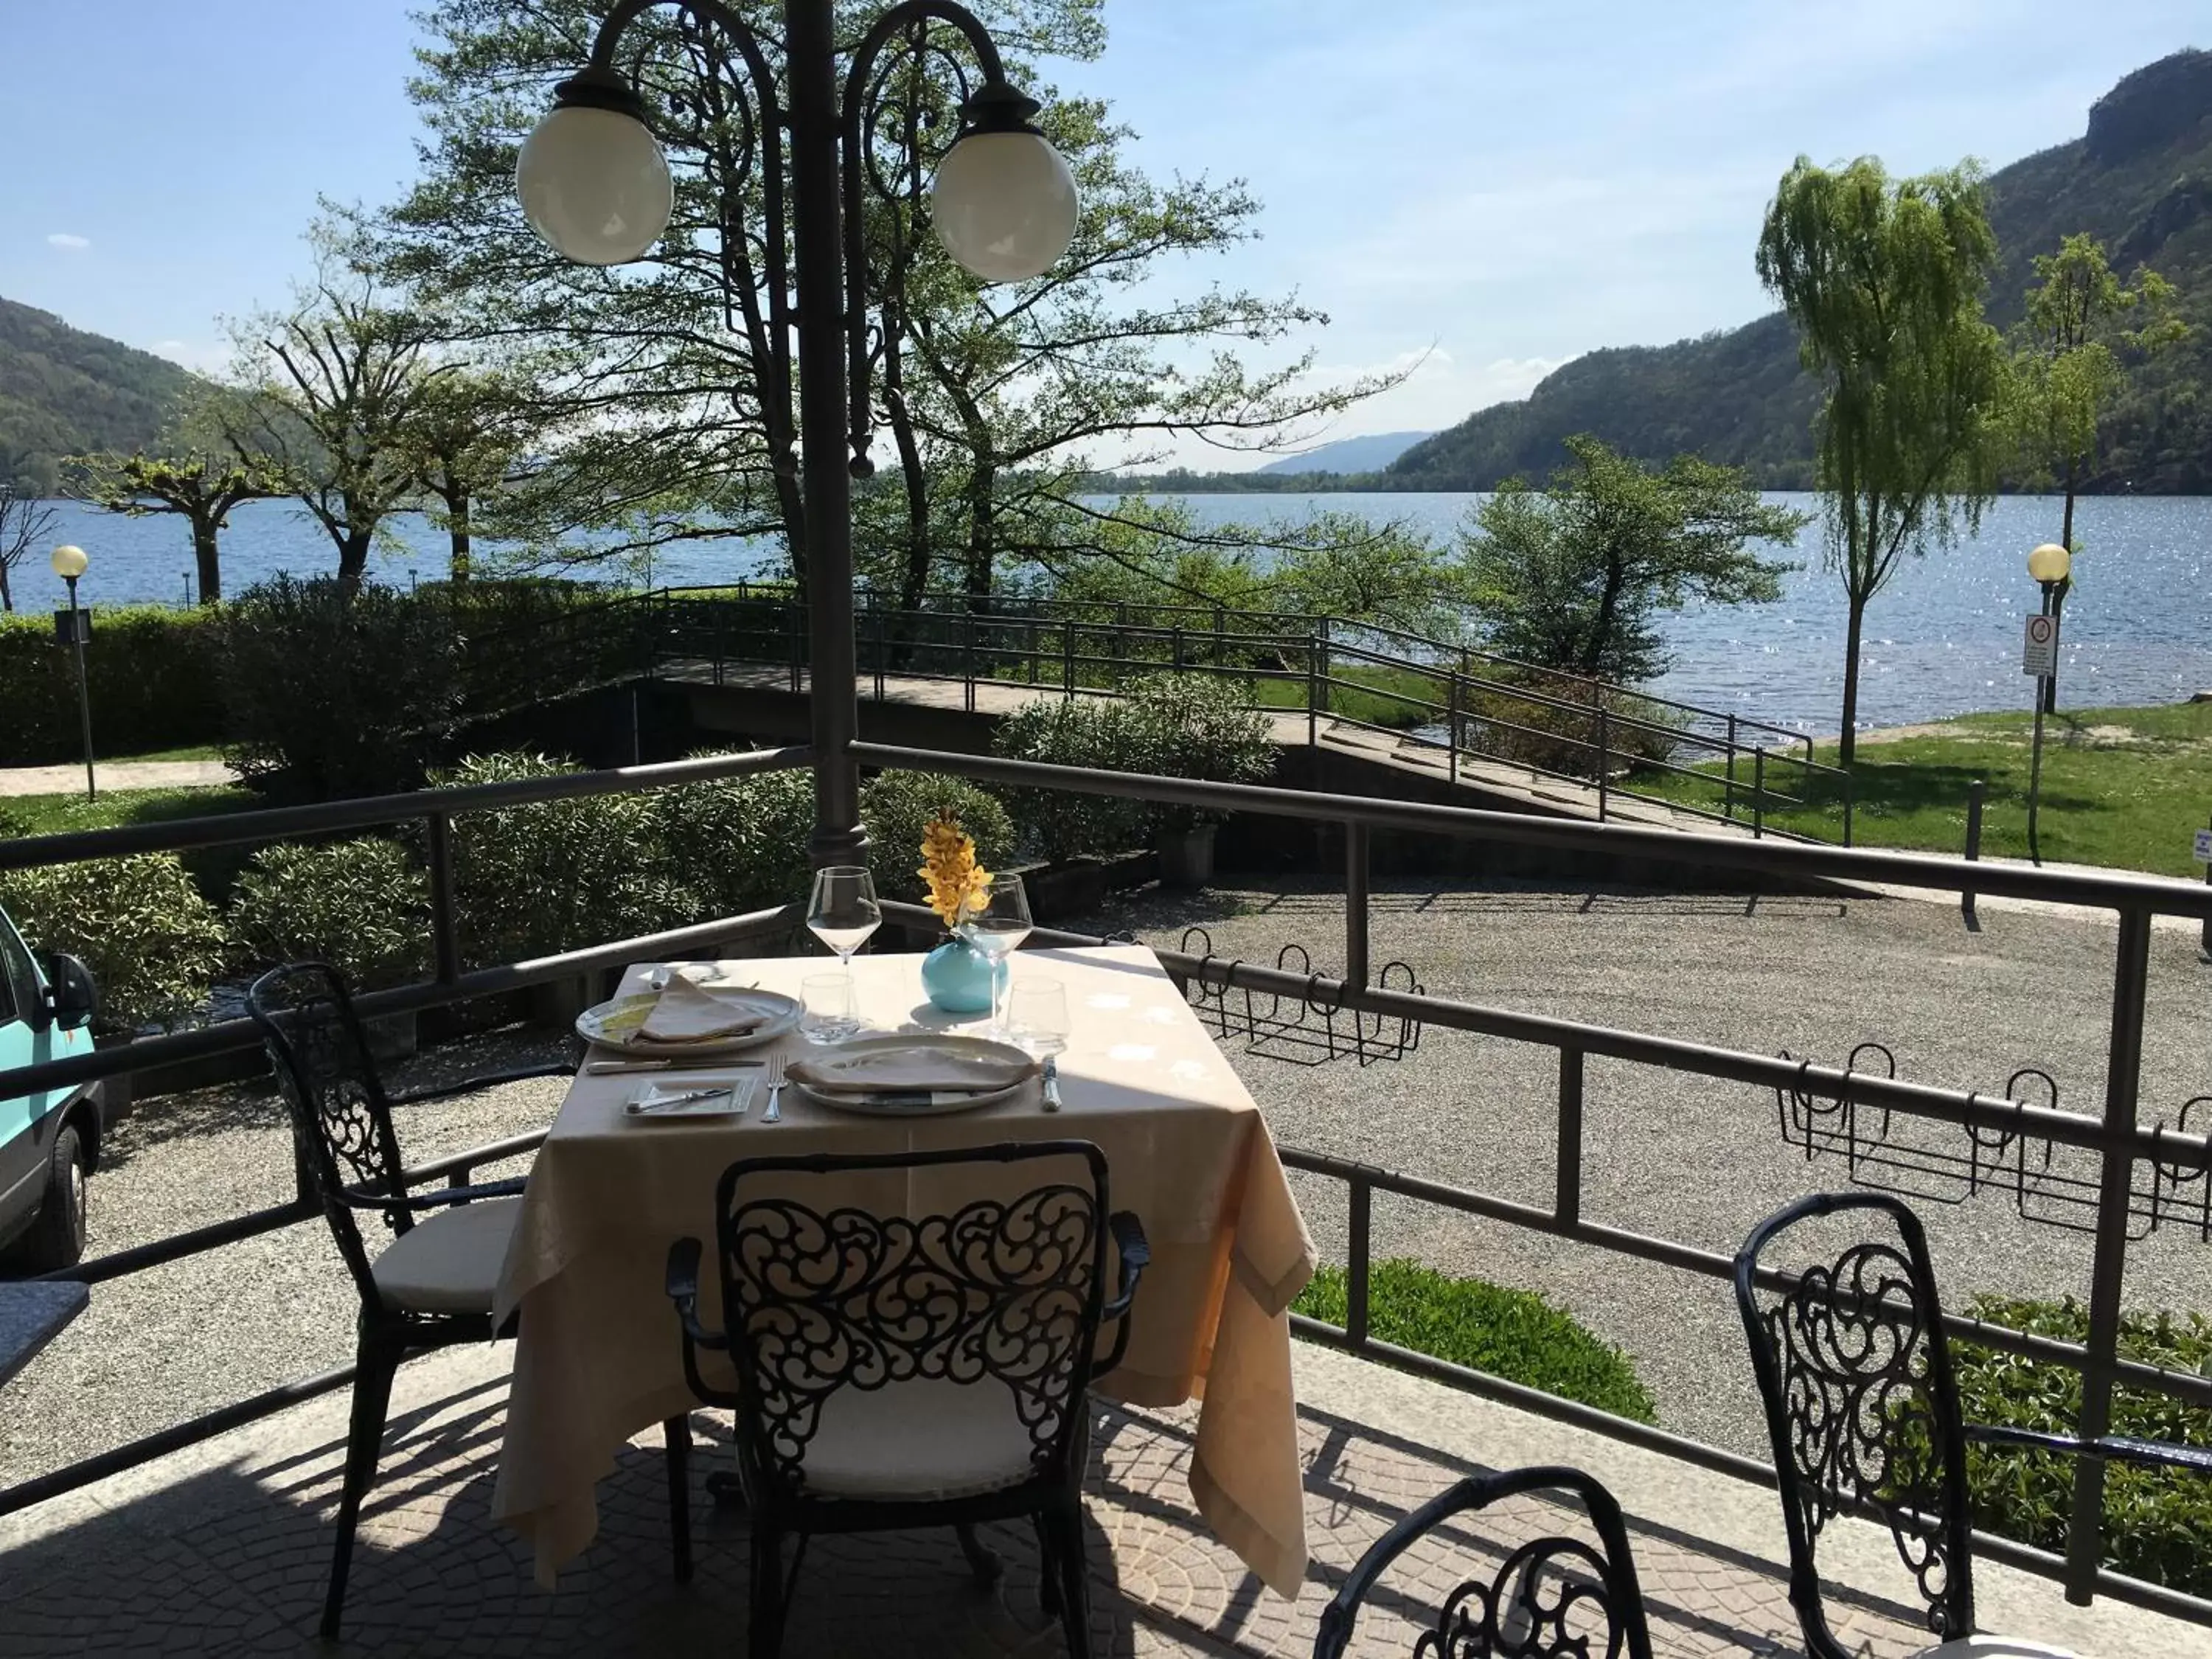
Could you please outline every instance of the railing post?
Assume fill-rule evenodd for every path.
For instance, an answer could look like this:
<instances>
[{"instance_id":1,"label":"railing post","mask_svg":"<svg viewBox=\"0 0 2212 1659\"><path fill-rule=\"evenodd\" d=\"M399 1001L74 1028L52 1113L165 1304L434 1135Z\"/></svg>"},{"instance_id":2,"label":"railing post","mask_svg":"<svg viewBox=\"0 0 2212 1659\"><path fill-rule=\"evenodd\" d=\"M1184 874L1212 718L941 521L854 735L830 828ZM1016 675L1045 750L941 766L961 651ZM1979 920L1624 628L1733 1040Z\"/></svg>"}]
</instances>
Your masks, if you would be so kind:
<instances>
[{"instance_id":1,"label":"railing post","mask_svg":"<svg viewBox=\"0 0 2212 1659\"><path fill-rule=\"evenodd\" d=\"M1580 1048L1563 1048L1559 1051L1554 1215L1562 1226L1574 1226L1579 1223L1582 1176L1584 1054Z\"/></svg>"},{"instance_id":2,"label":"railing post","mask_svg":"<svg viewBox=\"0 0 2212 1659\"><path fill-rule=\"evenodd\" d=\"M1346 824L1346 981L1364 989L1369 983L1370 839L1370 827L1362 822Z\"/></svg>"},{"instance_id":3,"label":"railing post","mask_svg":"<svg viewBox=\"0 0 2212 1659\"><path fill-rule=\"evenodd\" d=\"M1034 610L1025 623L1025 653L1028 684L1033 687L1038 684L1038 629Z\"/></svg>"},{"instance_id":4,"label":"railing post","mask_svg":"<svg viewBox=\"0 0 2212 1659\"><path fill-rule=\"evenodd\" d=\"M1072 699L1075 690L1075 632L1077 625L1072 615L1063 616L1062 626L1063 686L1065 695Z\"/></svg>"},{"instance_id":5,"label":"railing post","mask_svg":"<svg viewBox=\"0 0 2212 1659\"><path fill-rule=\"evenodd\" d=\"M1183 627L1179 623L1173 627L1171 634L1171 666L1178 672L1185 666L1185 639Z\"/></svg>"},{"instance_id":6,"label":"railing post","mask_svg":"<svg viewBox=\"0 0 2212 1659\"><path fill-rule=\"evenodd\" d=\"M1225 650L1225 607L1218 605L1214 607L1213 620L1213 666L1218 669L1222 665Z\"/></svg>"},{"instance_id":7,"label":"railing post","mask_svg":"<svg viewBox=\"0 0 2212 1659\"><path fill-rule=\"evenodd\" d=\"M1597 761L1596 775L1600 822L1603 823L1607 817L1609 758L1608 712L1601 701L1597 706Z\"/></svg>"},{"instance_id":8,"label":"railing post","mask_svg":"<svg viewBox=\"0 0 2212 1659\"><path fill-rule=\"evenodd\" d=\"M1763 838L1763 825L1765 799L1764 771L1766 750L1762 744L1753 749L1753 828L1755 839Z\"/></svg>"},{"instance_id":9,"label":"railing post","mask_svg":"<svg viewBox=\"0 0 2212 1659\"><path fill-rule=\"evenodd\" d=\"M427 816L426 856L429 869L434 969L438 982L450 984L459 977L459 963L453 897L449 817L444 813L433 813Z\"/></svg>"},{"instance_id":10,"label":"railing post","mask_svg":"<svg viewBox=\"0 0 2212 1659\"><path fill-rule=\"evenodd\" d=\"M2082 1394L2076 1436L2087 1442L2109 1433L2135 1158L2129 1139L2136 1128L2151 925L2149 911L2132 908L2120 911L2103 1124L2108 1138L2103 1149L2092 1270L2088 1328L2081 1368ZM2089 1605L2100 1559L2105 1468L2102 1458L2084 1452L2076 1460L2066 1551L2065 1595L2074 1605Z\"/></svg>"},{"instance_id":11,"label":"railing post","mask_svg":"<svg viewBox=\"0 0 2212 1659\"><path fill-rule=\"evenodd\" d=\"M1844 771L1844 845L1847 849L1853 845L1853 820L1855 797L1855 772L1846 768ZM1807 775L1808 780L1808 793L1809 797L1809 770Z\"/></svg>"},{"instance_id":12,"label":"railing post","mask_svg":"<svg viewBox=\"0 0 2212 1659\"><path fill-rule=\"evenodd\" d=\"M2212 957L2212 915L2209 915L2202 921L2200 933L2200 949L2209 957ZM2205 881L2208 887L2212 887L2212 863L2208 863L2205 876Z\"/></svg>"},{"instance_id":13,"label":"railing post","mask_svg":"<svg viewBox=\"0 0 2212 1659\"><path fill-rule=\"evenodd\" d=\"M1448 735L1449 744L1448 754L1448 777L1455 785L1458 779L1462 729L1461 714L1462 702L1462 680L1457 670L1449 670L1448 673Z\"/></svg>"},{"instance_id":14,"label":"railing post","mask_svg":"<svg viewBox=\"0 0 2212 1659\"><path fill-rule=\"evenodd\" d=\"M1346 1331L1348 1346L1357 1349L1364 1347L1369 1338L1371 1255L1371 1186L1363 1176L1356 1173L1349 1178Z\"/></svg>"},{"instance_id":15,"label":"railing post","mask_svg":"<svg viewBox=\"0 0 2212 1659\"><path fill-rule=\"evenodd\" d=\"M802 690L801 678L803 637L801 607L795 600L787 604L786 611L789 661L789 689L795 695Z\"/></svg>"},{"instance_id":16,"label":"railing post","mask_svg":"<svg viewBox=\"0 0 2212 1659\"><path fill-rule=\"evenodd\" d=\"M1309 750L1317 747L1317 725L1320 700L1320 685L1318 675L1320 645L1318 635L1309 634L1307 644L1306 701L1309 715Z\"/></svg>"},{"instance_id":17,"label":"railing post","mask_svg":"<svg viewBox=\"0 0 2212 1659\"><path fill-rule=\"evenodd\" d=\"M887 645L884 615L881 606L873 603L872 595L871 613L874 626L874 686L876 701L885 701L886 689L885 685Z\"/></svg>"},{"instance_id":18,"label":"railing post","mask_svg":"<svg viewBox=\"0 0 2212 1659\"><path fill-rule=\"evenodd\" d=\"M1984 779L1971 780L1968 788L1964 858L1969 861L1978 861L1980 858L1985 786ZM1978 926L1975 890L1970 887L1961 890L1961 916L1970 927Z\"/></svg>"},{"instance_id":19,"label":"railing post","mask_svg":"<svg viewBox=\"0 0 2212 1659\"><path fill-rule=\"evenodd\" d=\"M1726 780L1724 799L1724 817L1733 822L1736 775L1736 756L1738 745L1738 729L1737 716L1731 712L1727 716Z\"/></svg>"},{"instance_id":20,"label":"railing post","mask_svg":"<svg viewBox=\"0 0 2212 1659\"><path fill-rule=\"evenodd\" d=\"M964 702L965 711L973 714L976 707L976 674L977 669L975 634L975 617L972 611L963 613L964 652L963 663Z\"/></svg>"}]
</instances>

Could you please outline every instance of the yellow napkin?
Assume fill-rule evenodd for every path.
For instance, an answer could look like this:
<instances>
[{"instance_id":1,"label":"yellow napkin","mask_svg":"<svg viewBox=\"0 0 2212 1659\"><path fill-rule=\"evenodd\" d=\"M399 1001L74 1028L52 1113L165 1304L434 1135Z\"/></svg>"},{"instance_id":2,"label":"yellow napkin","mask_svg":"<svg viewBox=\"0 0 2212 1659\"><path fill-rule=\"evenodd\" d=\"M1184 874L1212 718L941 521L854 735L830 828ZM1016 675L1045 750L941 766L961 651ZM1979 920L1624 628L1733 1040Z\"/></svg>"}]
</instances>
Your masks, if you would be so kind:
<instances>
[{"instance_id":1,"label":"yellow napkin","mask_svg":"<svg viewBox=\"0 0 2212 1659\"><path fill-rule=\"evenodd\" d=\"M988 1092L1008 1088L1039 1073L1038 1062L921 1043L909 1047L872 1048L853 1055L830 1054L791 1064L787 1073L792 1080L823 1093Z\"/></svg>"},{"instance_id":2,"label":"yellow napkin","mask_svg":"<svg viewBox=\"0 0 2212 1659\"><path fill-rule=\"evenodd\" d=\"M757 1004L748 1004L718 996L678 973L660 992L638 1034L647 1041L669 1043L696 1042L749 1034L764 1024L768 1016Z\"/></svg>"}]
</instances>

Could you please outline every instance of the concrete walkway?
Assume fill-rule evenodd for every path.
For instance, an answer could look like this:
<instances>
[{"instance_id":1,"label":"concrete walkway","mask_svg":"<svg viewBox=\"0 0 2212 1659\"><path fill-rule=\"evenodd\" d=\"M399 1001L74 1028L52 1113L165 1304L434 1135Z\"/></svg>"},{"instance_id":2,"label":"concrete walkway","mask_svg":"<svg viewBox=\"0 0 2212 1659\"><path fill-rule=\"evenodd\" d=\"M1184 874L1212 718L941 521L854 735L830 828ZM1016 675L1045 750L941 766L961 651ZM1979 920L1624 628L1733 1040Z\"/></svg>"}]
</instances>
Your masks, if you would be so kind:
<instances>
[{"instance_id":1,"label":"concrete walkway","mask_svg":"<svg viewBox=\"0 0 2212 1659\"><path fill-rule=\"evenodd\" d=\"M95 786L103 791L212 787L231 784L236 777L228 766L221 761L126 761L95 763ZM81 793L85 786L84 768L81 764L0 769L0 799Z\"/></svg>"}]
</instances>

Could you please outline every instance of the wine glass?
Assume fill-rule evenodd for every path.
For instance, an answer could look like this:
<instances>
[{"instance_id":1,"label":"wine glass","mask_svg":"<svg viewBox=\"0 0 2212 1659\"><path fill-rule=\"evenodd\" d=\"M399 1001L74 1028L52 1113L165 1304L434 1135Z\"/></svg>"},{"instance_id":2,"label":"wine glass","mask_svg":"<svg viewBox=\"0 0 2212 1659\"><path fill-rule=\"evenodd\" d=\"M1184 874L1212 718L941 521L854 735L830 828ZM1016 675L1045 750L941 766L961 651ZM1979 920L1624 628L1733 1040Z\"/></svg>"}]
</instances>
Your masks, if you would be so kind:
<instances>
[{"instance_id":1,"label":"wine glass","mask_svg":"<svg viewBox=\"0 0 2212 1659\"><path fill-rule=\"evenodd\" d=\"M965 915L958 930L969 945L988 958L992 970L992 1002L990 1035L1003 1037L1006 1029L1000 996L1000 969L1006 957L1026 939L1034 925L1025 890L1019 875L1000 874L991 877L984 901Z\"/></svg>"},{"instance_id":2,"label":"wine glass","mask_svg":"<svg viewBox=\"0 0 2212 1659\"><path fill-rule=\"evenodd\" d=\"M848 974L851 957L881 926L882 911L870 872L862 866L829 866L816 872L807 918L807 927L823 945L836 953Z\"/></svg>"}]
</instances>

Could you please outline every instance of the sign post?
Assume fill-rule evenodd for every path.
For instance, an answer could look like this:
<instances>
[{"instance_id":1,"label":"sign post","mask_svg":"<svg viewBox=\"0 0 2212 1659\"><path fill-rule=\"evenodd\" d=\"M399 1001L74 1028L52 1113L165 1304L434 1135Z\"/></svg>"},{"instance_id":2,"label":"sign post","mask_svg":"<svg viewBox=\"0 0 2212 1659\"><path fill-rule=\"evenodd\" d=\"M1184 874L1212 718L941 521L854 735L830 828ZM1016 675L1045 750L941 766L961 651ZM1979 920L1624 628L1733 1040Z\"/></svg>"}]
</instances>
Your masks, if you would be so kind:
<instances>
[{"instance_id":1,"label":"sign post","mask_svg":"<svg viewBox=\"0 0 2212 1659\"><path fill-rule=\"evenodd\" d=\"M2032 861L2040 866L2038 827L2040 763L2044 726L2045 689L2057 665L2057 619L2050 614L2050 584L2045 584L2045 612L2025 618L2022 670L2035 680L2031 773L2027 807L2027 834Z\"/></svg>"},{"instance_id":2,"label":"sign post","mask_svg":"<svg viewBox=\"0 0 2212 1659\"><path fill-rule=\"evenodd\" d=\"M2193 841L2193 854L2196 861L2207 866L2205 878L2208 886L2212 886L2212 828L2196 830ZM2202 924L2199 946L2207 957L2212 957L2212 916L2208 916Z\"/></svg>"}]
</instances>

